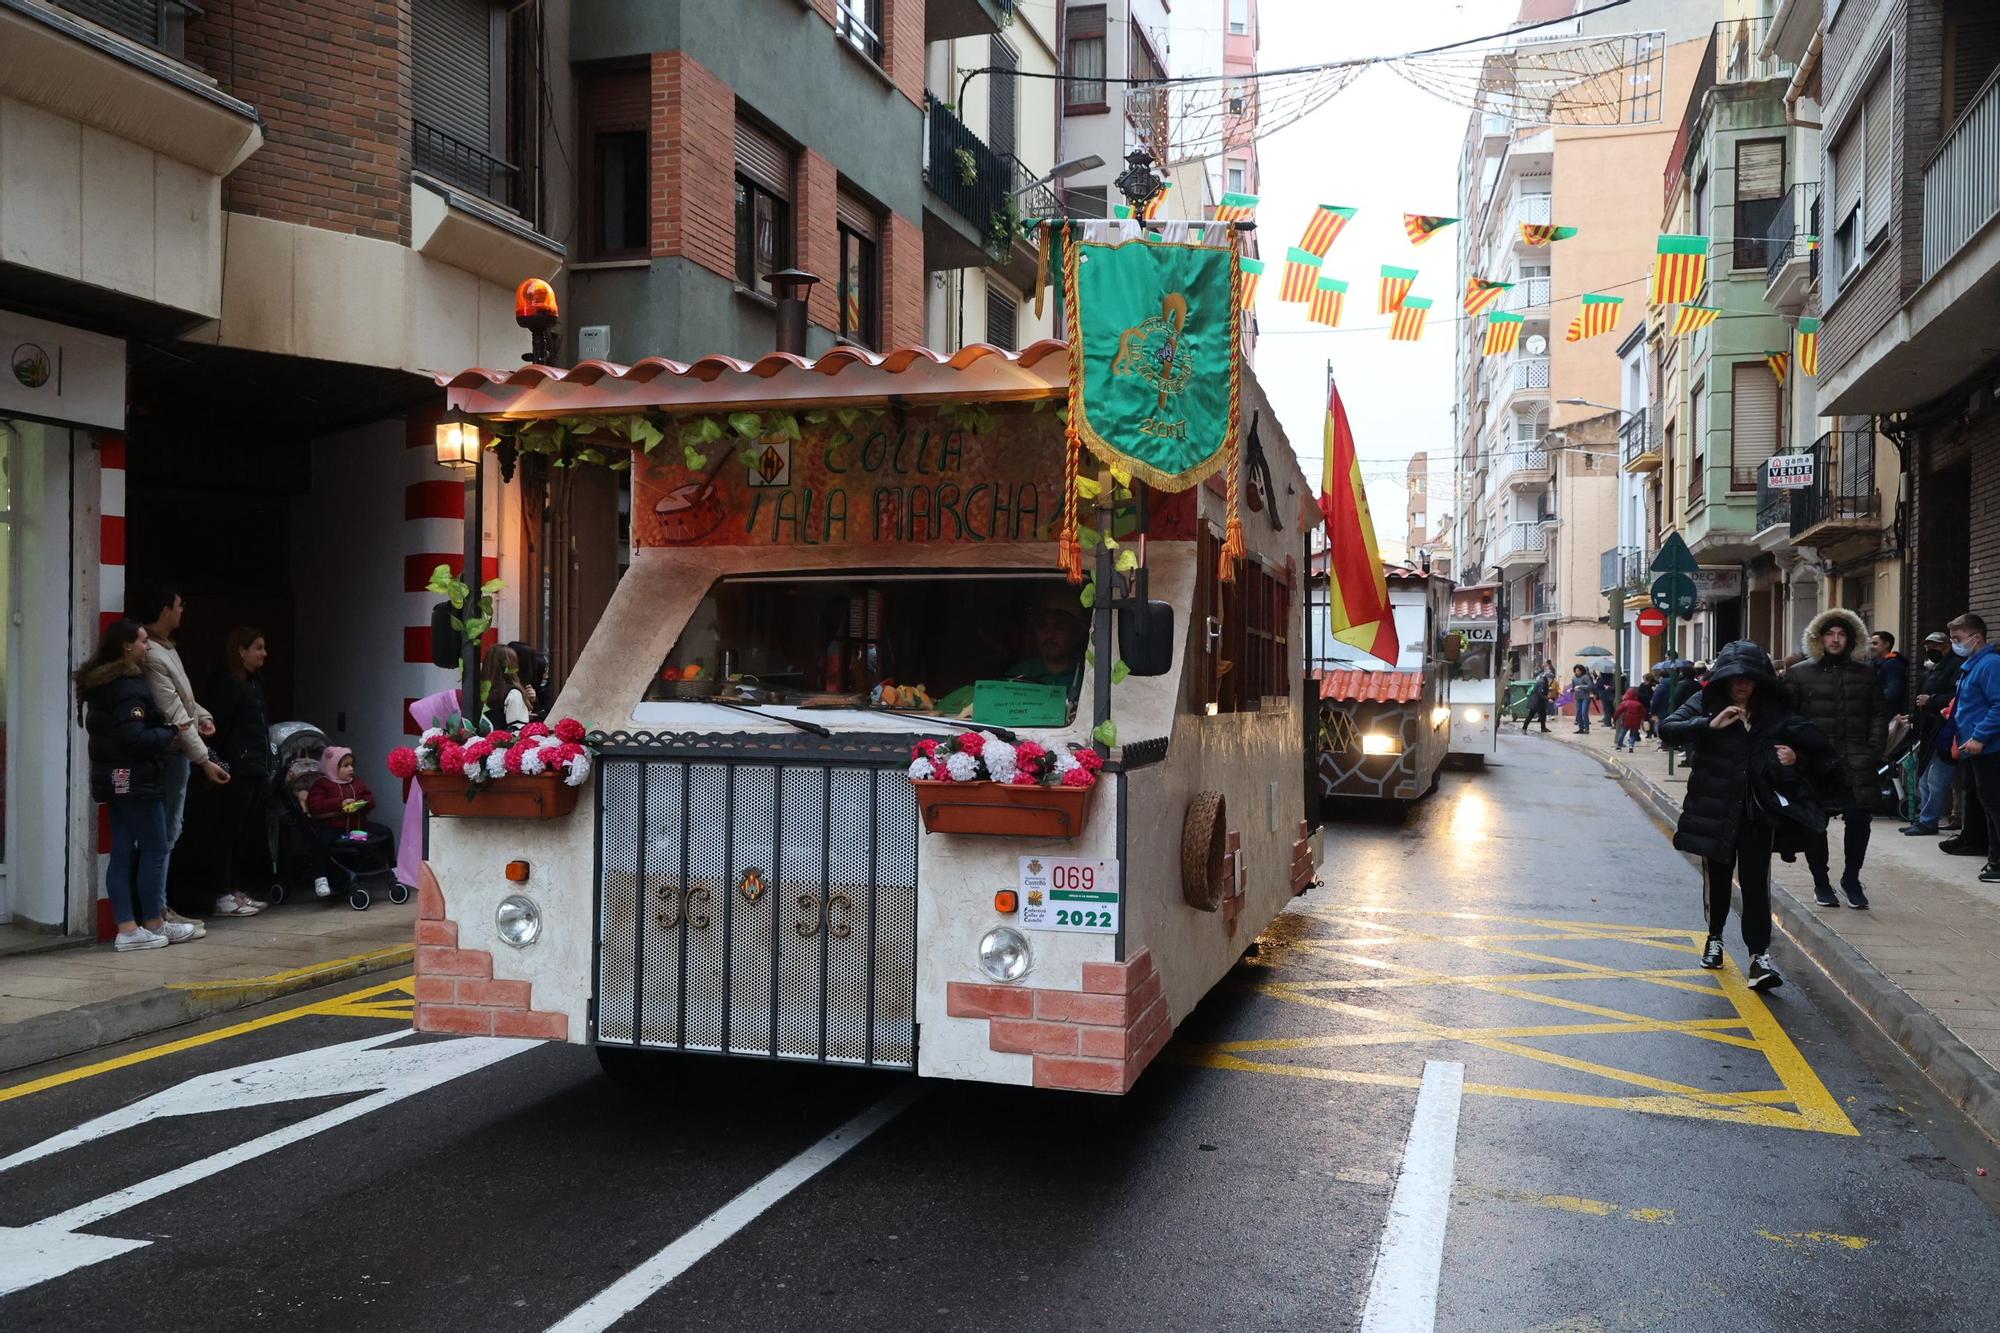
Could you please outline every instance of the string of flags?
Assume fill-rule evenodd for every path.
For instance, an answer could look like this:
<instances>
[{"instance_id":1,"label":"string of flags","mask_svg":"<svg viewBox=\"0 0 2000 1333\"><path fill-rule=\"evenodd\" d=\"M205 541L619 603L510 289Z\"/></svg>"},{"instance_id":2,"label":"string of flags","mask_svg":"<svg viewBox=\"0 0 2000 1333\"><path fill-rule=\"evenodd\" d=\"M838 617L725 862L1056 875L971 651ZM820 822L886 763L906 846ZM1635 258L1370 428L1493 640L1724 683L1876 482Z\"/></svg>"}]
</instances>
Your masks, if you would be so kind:
<instances>
[{"instance_id":1,"label":"string of flags","mask_svg":"<svg viewBox=\"0 0 2000 1333\"><path fill-rule=\"evenodd\" d=\"M1298 244L1287 249L1278 299L1307 306L1306 319L1333 329L1340 325L1350 284L1324 273L1326 254L1359 210L1353 206L1317 205ZM1684 338L1709 327L1724 313L1721 307L1697 303L1707 287L1710 236L1663 234L1657 240L1648 304L1665 312L1668 335ZM1511 354L1518 349L1526 320L1523 314L1493 309L1517 284L1475 275L1468 277L1461 304L1467 318L1486 318L1482 350L1487 356ZM1420 341L1433 301L1412 294L1421 275L1416 269L1386 264L1379 268L1378 313L1391 316L1390 341ZM1565 341L1579 342L1617 330L1625 298L1600 292L1583 294ZM1781 384L1795 367L1803 375L1816 376L1819 320L1803 316L1798 322L1794 348L1765 354L1768 366ZM1404 213L1404 231L1413 247L1424 245L1439 232L1463 220L1447 216ZM1253 220L1260 196L1229 191L1216 207L1214 222L1233 223ZM1576 237L1579 228L1551 223L1520 223L1521 240L1529 246L1543 247ZM1253 308L1266 262L1246 255L1240 261L1239 308ZM1156 218L1166 197L1164 188L1137 212L1141 220ZM1118 217L1133 217L1133 209L1120 207Z\"/></svg>"}]
</instances>

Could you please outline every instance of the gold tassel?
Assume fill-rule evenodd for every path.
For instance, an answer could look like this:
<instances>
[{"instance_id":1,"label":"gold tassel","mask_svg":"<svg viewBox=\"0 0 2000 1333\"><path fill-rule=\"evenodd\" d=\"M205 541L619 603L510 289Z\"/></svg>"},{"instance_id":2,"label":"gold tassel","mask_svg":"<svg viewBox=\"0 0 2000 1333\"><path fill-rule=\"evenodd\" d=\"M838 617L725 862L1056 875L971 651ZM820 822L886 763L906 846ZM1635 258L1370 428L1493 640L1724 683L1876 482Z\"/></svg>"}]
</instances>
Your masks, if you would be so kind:
<instances>
[{"instance_id":1,"label":"gold tassel","mask_svg":"<svg viewBox=\"0 0 2000 1333\"><path fill-rule=\"evenodd\" d=\"M1040 319L1044 315L1048 278L1051 222L1044 218L1037 227L1038 237L1037 264L1035 280L1034 311L1036 318Z\"/></svg>"},{"instance_id":2,"label":"gold tassel","mask_svg":"<svg viewBox=\"0 0 2000 1333\"><path fill-rule=\"evenodd\" d=\"M1240 399L1242 317L1233 318L1225 465L1226 528L1219 558L1218 580L1223 583L1234 582L1236 564L1245 558L1246 550L1241 520L1241 446ZM1233 316L1240 308L1240 287L1244 279L1241 267L1241 233L1232 227L1230 231L1232 276L1230 308Z\"/></svg>"},{"instance_id":3,"label":"gold tassel","mask_svg":"<svg viewBox=\"0 0 2000 1333\"><path fill-rule=\"evenodd\" d=\"M1065 222L1063 264L1066 332L1069 342L1069 374L1063 505L1059 543L1059 559L1072 586L1083 582L1082 552L1078 532L1080 501L1078 476L1083 444L1078 424L1082 421L1084 377L1083 345L1078 317L1077 256L1069 222Z\"/></svg>"}]
</instances>

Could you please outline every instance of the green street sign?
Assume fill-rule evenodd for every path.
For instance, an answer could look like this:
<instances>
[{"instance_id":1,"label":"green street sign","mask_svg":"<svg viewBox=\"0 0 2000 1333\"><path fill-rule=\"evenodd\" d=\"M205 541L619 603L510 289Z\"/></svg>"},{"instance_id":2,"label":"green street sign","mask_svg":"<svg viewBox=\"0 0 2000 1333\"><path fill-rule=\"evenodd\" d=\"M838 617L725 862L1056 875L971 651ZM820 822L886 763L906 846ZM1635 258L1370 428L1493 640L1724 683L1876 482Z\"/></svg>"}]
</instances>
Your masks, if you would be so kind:
<instances>
[{"instance_id":1,"label":"green street sign","mask_svg":"<svg viewBox=\"0 0 2000 1333\"><path fill-rule=\"evenodd\" d=\"M1660 574L1651 584L1651 597L1653 606L1671 616L1684 617L1691 615L1698 601L1698 591L1692 578L1683 573L1669 572Z\"/></svg>"},{"instance_id":2,"label":"green street sign","mask_svg":"<svg viewBox=\"0 0 2000 1333\"><path fill-rule=\"evenodd\" d=\"M1683 538L1677 533L1670 533L1662 543L1650 566L1652 572L1664 574L1692 575L1698 568L1696 559Z\"/></svg>"}]
</instances>

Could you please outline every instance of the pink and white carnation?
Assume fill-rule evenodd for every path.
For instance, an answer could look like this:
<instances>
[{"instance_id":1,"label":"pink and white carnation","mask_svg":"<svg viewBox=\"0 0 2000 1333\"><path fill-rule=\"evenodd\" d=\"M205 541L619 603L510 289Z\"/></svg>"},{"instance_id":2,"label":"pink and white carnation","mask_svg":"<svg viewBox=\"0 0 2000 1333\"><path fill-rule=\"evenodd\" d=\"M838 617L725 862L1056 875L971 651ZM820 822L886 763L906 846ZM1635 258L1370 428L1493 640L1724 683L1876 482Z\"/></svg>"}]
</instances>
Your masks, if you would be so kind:
<instances>
[{"instance_id":1,"label":"pink and white carnation","mask_svg":"<svg viewBox=\"0 0 2000 1333\"><path fill-rule=\"evenodd\" d=\"M513 748L520 753L519 770L523 775L534 776L539 775L546 771L544 751L541 747L524 745Z\"/></svg>"},{"instance_id":2,"label":"pink and white carnation","mask_svg":"<svg viewBox=\"0 0 2000 1333\"><path fill-rule=\"evenodd\" d=\"M581 786L588 778L590 771L590 759L587 753L580 753L565 764L565 784L572 787Z\"/></svg>"},{"instance_id":3,"label":"pink and white carnation","mask_svg":"<svg viewBox=\"0 0 2000 1333\"><path fill-rule=\"evenodd\" d=\"M497 778L507 775L507 757L511 752L511 748L506 749L497 749L488 755L484 765L486 776L493 778Z\"/></svg>"},{"instance_id":4,"label":"pink and white carnation","mask_svg":"<svg viewBox=\"0 0 2000 1333\"><path fill-rule=\"evenodd\" d=\"M908 775L912 781L927 781L933 779L934 763L928 758L920 757L913 760L909 766Z\"/></svg>"},{"instance_id":5,"label":"pink and white carnation","mask_svg":"<svg viewBox=\"0 0 2000 1333\"><path fill-rule=\"evenodd\" d=\"M981 733L983 745L979 755L993 781L999 783L1010 783L1018 771L1017 748L992 733Z\"/></svg>"},{"instance_id":6,"label":"pink and white carnation","mask_svg":"<svg viewBox=\"0 0 2000 1333\"><path fill-rule=\"evenodd\" d=\"M980 775L980 762L978 756L962 750L948 755L944 762L950 780L956 782L969 782L977 780Z\"/></svg>"}]
</instances>

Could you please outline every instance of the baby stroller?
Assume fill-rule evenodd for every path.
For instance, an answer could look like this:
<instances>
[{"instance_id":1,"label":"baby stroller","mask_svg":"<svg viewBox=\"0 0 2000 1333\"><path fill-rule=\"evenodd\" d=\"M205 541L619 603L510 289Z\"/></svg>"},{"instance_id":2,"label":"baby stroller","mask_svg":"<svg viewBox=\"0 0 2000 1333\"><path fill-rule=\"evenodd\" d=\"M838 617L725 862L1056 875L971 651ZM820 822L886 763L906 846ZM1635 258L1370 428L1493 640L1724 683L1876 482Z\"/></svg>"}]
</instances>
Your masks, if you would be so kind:
<instances>
[{"instance_id":1,"label":"baby stroller","mask_svg":"<svg viewBox=\"0 0 2000 1333\"><path fill-rule=\"evenodd\" d=\"M307 722L288 722L271 726L274 757L270 820L277 872L273 901L312 895L314 881L325 876L336 896L343 896L354 911L367 910L375 893L386 893L392 903L401 905L409 900L410 890L395 879L393 845L388 833L368 828L366 838L328 842L321 829L305 813L303 795L320 773L320 761L328 742L324 734Z\"/></svg>"}]
</instances>

